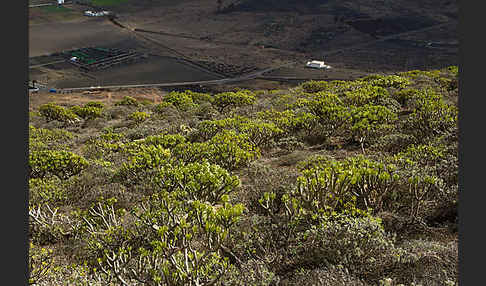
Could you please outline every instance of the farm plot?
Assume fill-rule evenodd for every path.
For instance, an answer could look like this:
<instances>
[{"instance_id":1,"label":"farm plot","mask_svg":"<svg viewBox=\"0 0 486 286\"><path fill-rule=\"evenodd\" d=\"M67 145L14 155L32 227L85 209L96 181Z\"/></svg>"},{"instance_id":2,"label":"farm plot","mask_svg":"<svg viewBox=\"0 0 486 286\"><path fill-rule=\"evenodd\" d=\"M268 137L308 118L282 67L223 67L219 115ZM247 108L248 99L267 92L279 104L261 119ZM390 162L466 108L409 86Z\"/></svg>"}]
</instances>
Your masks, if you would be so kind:
<instances>
[{"instance_id":1,"label":"farm plot","mask_svg":"<svg viewBox=\"0 0 486 286\"><path fill-rule=\"evenodd\" d=\"M189 65L175 58L150 55L148 59L127 65L127 64L113 66L108 69L101 69L86 73L82 76L67 76L52 82L51 85L60 88L70 88L96 86L146 84L180 82L212 80L220 78L201 69Z\"/></svg>"},{"instance_id":2,"label":"farm plot","mask_svg":"<svg viewBox=\"0 0 486 286\"><path fill-rule=\"evenodd\" d=\"M63 52L64 57L69 60L69 62L83 71L88 72L105 69L118 65L131 63L139 61L147 57L147 56L132 50L126 50L115 48L89 47L71 51Z\"/></svg>"}]
</instances>

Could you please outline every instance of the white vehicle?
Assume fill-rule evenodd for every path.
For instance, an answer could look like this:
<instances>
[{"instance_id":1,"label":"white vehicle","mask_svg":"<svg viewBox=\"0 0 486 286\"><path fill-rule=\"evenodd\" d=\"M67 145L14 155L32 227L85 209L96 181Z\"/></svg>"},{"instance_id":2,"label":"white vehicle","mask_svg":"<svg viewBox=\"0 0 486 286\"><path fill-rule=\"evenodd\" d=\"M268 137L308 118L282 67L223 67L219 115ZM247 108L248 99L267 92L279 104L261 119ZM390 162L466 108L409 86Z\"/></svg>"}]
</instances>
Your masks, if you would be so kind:
<instances>
[{"instance_id":1,"label":"white vehicle","mask_svg":"<svg viewBox=\"0 0 486 286\"><path fill-rule=\"evenodd\" d=\"M29 86L28 91L34 93L39 91L39 88L37 87L30 87Z\"/></svg>"}]
</instances>

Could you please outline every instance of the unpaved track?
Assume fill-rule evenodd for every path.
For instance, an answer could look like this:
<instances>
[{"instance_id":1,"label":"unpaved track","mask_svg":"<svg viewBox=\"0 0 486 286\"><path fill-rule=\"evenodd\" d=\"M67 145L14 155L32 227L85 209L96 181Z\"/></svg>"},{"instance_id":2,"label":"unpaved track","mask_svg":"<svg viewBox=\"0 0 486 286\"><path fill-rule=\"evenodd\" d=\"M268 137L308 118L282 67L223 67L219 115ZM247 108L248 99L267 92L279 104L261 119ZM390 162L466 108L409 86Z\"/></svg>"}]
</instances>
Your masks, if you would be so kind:
<instances>
[{"instance_id":1,"label":"unpaved track","mask_svg":"<svg viewBox=\"0 0 486 286\"><path fill-rule=\"evenodd\" d=\"M30 69L46 66L54 64L66 62L66 60L58 60L60 61L55 61L47 63L35 65L29 66L29 70Z\"/></svg>"}]
</instances>

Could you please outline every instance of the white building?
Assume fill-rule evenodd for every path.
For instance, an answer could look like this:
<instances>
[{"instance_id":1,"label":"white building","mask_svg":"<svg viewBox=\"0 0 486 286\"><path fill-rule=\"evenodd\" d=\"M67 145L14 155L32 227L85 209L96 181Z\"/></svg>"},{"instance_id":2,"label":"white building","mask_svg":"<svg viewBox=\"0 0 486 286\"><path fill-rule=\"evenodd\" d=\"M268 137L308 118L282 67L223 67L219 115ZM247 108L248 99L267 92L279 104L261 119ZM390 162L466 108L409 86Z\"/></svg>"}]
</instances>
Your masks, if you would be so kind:
<instances>
[{"instance_id":1,"label":"white building","mask_svg":"<svg viewBox=\"0 0 486 286\"><path fill-rule=\"evenodd\" d=\"M321 61L313 60L308 62L307 61L306 67L313 68L322 69L326 69L330 68L330 66L325 64L324 61Z\"/></svg>"},{"instance_id":2,"label":"white building","mask_svg":"<svg viewBox=\"0 0 486 286\"><path fill-rule=\"evenodd\" d=\"M84 11L84 13L85 16L97 17L109 15L112 13L109 11L104 11L96 12L88 10Z\"/></svg>"}]
</instances>

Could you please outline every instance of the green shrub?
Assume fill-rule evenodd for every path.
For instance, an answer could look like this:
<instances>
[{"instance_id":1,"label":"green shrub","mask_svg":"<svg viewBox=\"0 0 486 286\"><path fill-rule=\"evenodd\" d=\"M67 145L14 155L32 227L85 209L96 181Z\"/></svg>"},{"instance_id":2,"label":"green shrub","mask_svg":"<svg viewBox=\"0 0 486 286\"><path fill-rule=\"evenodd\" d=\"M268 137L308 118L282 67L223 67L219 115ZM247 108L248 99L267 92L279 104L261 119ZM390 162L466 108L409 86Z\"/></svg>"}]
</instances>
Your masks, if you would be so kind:
<instances>
[{"instance_id":1,"label":"green shrub","mask_svg":"<svg viewBox=\"0 0 486 286\"><path fill-rule=\"evenodd\" d=\"M251 121L248 117L237 116L235 117L231 117L218 120L206 120L202 121L197 125L197 129L198 137L204 141L208 140L215 136L219 132L223 130L231 130L238 131L242 125Z\"/></svg>"},{"instance_id":2,"label":"green shrub","mask_svg":"<svg viewBox=\"0 0 486 286\"><path fill-rule=\"evenodd\" d=\"M193 143L187 142L176 145L171 151L173 155L178 161L186 163L200 162L211 157L211 145L206 142L201 143L197 142Z\"/></svg>"},{"instance_id":3,"label":"green shrub","mask_svg":"<svg viewBox=\"0 0 486 286\"><path fill-rule=\"evenodd\" d=\"M452 91L458 88L458 79L456 78L448 79L450 78L443 77L439 77L434 80L439 84L439 86L447 91Z\"/></svg>"},{"instance_id":4,"label":"green shrub","mask_svg":"<svg viewBox=\"0 0 486 286\"><path fill-rule=\"evenodd\" d=\"M457 122L458 114L457 107L445 103L441 96L431 91L426 91L413 98L413 112L408 117L405 127L420 141L431 136L436 136L445 134L452 131L457 128Z\"/></svg>"},{"instance_id":5,"label":"green shrub","mask_svg":"<svg viewBox=\"0 0 486 286\"><path fill-rule=\"evenodd\" d=\"M79 119L77 115L70 110L60 106L53 103L48 103L40 106L39 109L40 114L48 121L56 120L61 122L68 123L73 123L80 120Z\"/></svg>"},{"instance_id":6,"label":"green shrub","mask_svg":"<svg viewBox=\"0 0 486 286\"><path fill-rule=\"evenodd\" d=\"M171 160L171 152L159 145L153 146L155 145L138 145L136 151L132 151L131 157L128 163L127 162L123 163L120 169L115 174L113 178L115 182L118 182L126 186L133 186L142 182L151 181L155 173L157 173L159 169L165 166L170 166Z\"/></svg>"},{"instance_id":7,"label":"green shrub","mask_svg":"<svg viewBox=\"0 0 486 286\"><path fill-rule=\"evenodd\" d=\"M242 124L238 128L240 132L247 134L250 142L255 146L262 148L269 147L273 144L280 138L284 131L276 126L274 123L260 122L262 121L253 120Z\"/></svg>"},{"instance_id":8,"label":"green shrub","mask_svg":"<svg viewBox=\"0 0 486 286\"><path fill-rule=\"evenodd\" d=\"M430 166L434 166L447 157L445 153L446 147L443 145L438 145L438 146L430 144L424 145L419 145L411 144L403 151L396 155L396 158L400 160L406 160L410 164L417 164L421 167Z\"/></svg>"},{"instance_id":9,"label":"green shrub","mask_svg":"<svg viewBox=\"0 0 486 286\"><path fill-rule=\"evenodd\" d=\"M144 200L141 207L133 208L130 212L116 211L113 206L114 201L100 202L82 215L83 219L86 223L87 235L84 240L87 245L86 250L95 257L96 267L120 283L134 283L143 279L146 284L158 285L163 281L171 285L187 285L196 281L201 285L208 285L217 281L232 267L227 258L223 256L224 245L230 240L233 235L232 227L239 219L244 209L243 205L232 205L225 200L220 202L221 206L217 208L209 203L196 200L180 199L183 191L175 191L171 192L161 191L152 195ZM133 223L127 225L121 223L124 218Z\"/></svg>"},{"instance_id":10,"label":"green shrub","mask_svg":"<svg viewBox=\"0 0 486 286\"><path fill-rule=\"evenodd\" d=\"M121 133L117 133L111 128L105 128L101 134L97 137L91 139L87 141L85 145L83 145L83 154L90 158L96 158L100 159L103 158L107 158L111 155L118 152L122 151L126 141L125 134Z\"/></svg>"},{"instance_id":11,"label":"green shrub","mask_svg":"<svg viewBox=\"0 0 486 286\"><path fill-rule=\"evenodd\" d=\"M178 166L170 166L162 169L155 175L154 179L157 190L162 190L170 192L178 192L181 200L198 200L204 202L216 203L222 201L223 196L227 195L237 187L240 183L239 179L235 176L231 176L226 170L215 164L211 164L204 160L202 163L196 162Z\"/></svg>"},{"instance_id":12,"label":"green shrub","mask_svg":"<svg viewBox=\"0 0 486 286\"><path fill-rule=\"evenodd\" d=\"M141 105L140 104L135 98L128 96L123 96L125 97L121 100L116 102L115 105L116 106L132 106L136 107Z\"/></svg>"},{"instance_id":13,"label":"green shrub","mask_svg":"<svg viewBox=\"0 0 486 286\"><path fill-rule=\"evenodd\" d=\"M394 88L401 89L411 84L410 80L408 78L402 77L398 75L371 75L364 77L362 80L369 82L371 85L380 87L389 88Z\"/></svg>"},{"instance_id":14,"label":"green shrub","mask_svg":"<svg viewBox=\"0 0 486 286\"><path fill-rule=\"evenodd\" d=\"M374 213L384 210L384 208L388 209L392 208L389 206L385 206L384 203L394 197L394 192L396 192L399 178L396 165L379 162L360 156L348 158L344 162L347 169L351 171L352 176L351 185L351 192L357 197L357 207L363 210L367 210L372 209Z\"/></svg>"},{"instance_id":15,"label":"green shrub","mask_svg":"<svg viewBox=\"0 0 486 286\"><path fill-rule=\"evenodd\" d=\"M277 127L283 130L288 133L293 132L296 128L296 118L295 120L296 114L291 110L286 110L282 112L272 109L271 110L267 110L256 113L256 117L261 120L274 123Z\"/></svg>"},{"instance_id":16,"label":"green shrub","mask_svg":"<svg viewBox=\"0 0 486 286\"><path fill-rule=\"evenodd\" d=\"M271 142L279 138L279 136L284 132L273 123L269 123L258 120L252 120L245 117L238 116L236 117L212 121L208 120L203 121L198 124L198 136L204 140L208 140L215 136L219 132L223 130L232 130L241 133L247 134L250 142L257 147L265 147L270 146Z\"/></svg>"},{"instance_id":17,"label":"green shrub","mask_svg":"<svg viewBox=\"0 0 486 286\"><path fill-rule=\"evenodd\" d=\"M316 81L312 80L303 83L299 85L305 92L310 93L314 93L322 91L324 91L329 88L329 86L328 82L324 81Z\"/></svg>"},{"instance_id":18,"label":"green shrub","mask_svg":"<svg viewBox=\"0 0 486 286\"><path fill-rule=\"evenodd\" d=\"M260 149L251 143L250 143L248 135L244 134L237 134L233 131L224 130L216 135L208 141L209 146L209 158L210 162L217 164L226 169L231 170L246 166L252 161L258 159L260 156Z\"/></svg>"},{"instance_id":19,"label":"green shrub","mask_svg":"<svg viewBox=\"0 0 486 286\"><path fill-rule=\"evenodd\" d=\"M134 112L129 115L129 119L135 123L135 124L139 124L142 123L147 120L150 116L148 113L144 112L140 112L136 111L138 112Z\"/></svg>"},{"instance_id":20,"label":"green shrub","mask_svg":"<svg viewBox=\"0 0 486 286\"><path fill-rule=\"evenodd\" d=\"M298 164L302 174L297 180L297 187L288 194L284 195L282 199L289 210L289 215L311 219L315 219L323 215L328 215L334 213L345 213L351 215L365 215L369 211L381 211L385 200L392 196L399 179L395 166L373 161L361 156L347 159L343 161L337 161L321 156L316 156Z\"/></svg>"},{"instance_id":21,"label":"green shrub","mask_svg":"<svg viewBox=\"0 0 486 286\"><path fill-rule=\"evenodd\" d=\"M223 130L212 137L209 141L201 143L187 143L179 144L172 149L174 157L183 162L189 163L194 162L198 162L202 160L208 160L210 163L219 165L224 168L230 170L234 170L246 166L251 162L260 157L260 150L250 142L247 134L243 133L239 134L232 130Z\"/></svg>"},{"instance_id":22,"label":"green shrub","mask_svg":"<svg viewBox=\"0 0 486 286\"><path fill-rule=\"evenodd\" d=\"M78 106L74 106L70 108L71 111L80 117L84 119L92 119L102 117L102 115L103 109L99 107L95 106L86 106L82 107Z\"/></svg>"},{"instance_id":23,"label":"green shrub","mask_svg":"<svg viewBox=\"0 0 486 286\"><path fill-rule=\"evenodd\" d=\"M388 91L384 88L380 86L368 85L359 88L351 91L344 92L344 96L343 101L348 104L358 106L369 104L376 104L380 101L388 97L389 95Z\"/></svg>"},{"instance_id":24,"label":"green shrub","mask_svg":"<svg viewBox=\"0 0 486 286\"><path fill-rule=\"evenodd\" d=\"M83 106L86 107L91 107L100 108L102 109L106 106L101 102L99 102L91 101L87 103Z\"/></svg>"},{"instance_id":25,"label":"green shrub","mask_svg":"<svg viewBox=\"0 0 486 286\"><path fill-rule=\"evenodd\" d=\"M88 161L80 156L68 151L61 151L44 150L40 151L34 151L29 153L29 176L32 178L41 178L49 174L55 175L61 179L66 179L79 173L89 165Z\"/></svg>"},{"instance_id":26,"label":"green shrub","mask_svg":"<svg viewBox=\"0 0 486 286\"><path fill-rule=\"evenodd\" d=\"M75 137L71 132L61 129L54 129L36 128L29 124L29 151L53 149L65 149L67 144Z\"/></svg>"},{"instance_id":27,"label":"green shrub","mask_svg":"<svg viewBox=\"0 0 486 286\"><path fill-rule=\"evenodd\" d=\"M415 98L421 94L421 91L416 89L403 89L398 91L393 94L393 98L395 98L401 105L405 107L408 106L408 102L414 98Z\"/></svg>"},{"instance_id":28,"label":"green shrub","mask_svg":"<svg viewBox=\"0 0 486 286\"><path fill-rule=\"evenodd\" d=\"M28 260L29 278L29 285L37 285L47 279L54 267L53 265L54 259L53 250L35 245L30 241L28 254L29 254Z\"/></svg>"},{"instance_id":29,"label":"green shrub","mask_svg":"<svg viewBox=\"0 0 486 286\"><path fill-rule=\"evenodd\" d=\"M161 148L166 148L170 149L175 147L176 145L181 144L186 142L186 138L183 136L179 134L164 134L160 135L157 135L149 136L144 139L140 142L146 145L159 145L163 147Z\"/></svg>"},{"instance_id":30,"label":"green shrub","mask_svg":"<svg viewBox=\"0 0 486 286\"><path fill-rule=\"evenodd\" d=\"M398 119L398 116L387 108L379 105L368 105L352 108L350 114L350 130L355 138L360 142L363 151L364 153L364 144L366 140L370 140L393 127L392 123Z\"/></svg>"},{"instance_id":31,"label":"green shrub","mask_svg":"<svg viewBox=\"0 0 486 286\"><path fill-rule=\"evenodd\" d=\"M163 102L160 103L155 105L154 109L155 113L160 114L164 114L167 110L169 108L174 106L171 103L163 101Z\"/></svg>"},{"instance_id":32,"label":"green shrub","mask_svg":"<svg viewBox=\"0 0 486 286\"><path fill-rule=\"evenodd\" d=\"M189 95L191 96L193 102L199 105L206 102L211 103L214 99L210 94L204 93L195 92L188 90L184 92Z\"/></svg>"},{"instance_id":33,"label":"green shrub","mask_svg":"<svg viewBox=\"0 0 486 286\"><path fill-rule=\"evenodd\" d=\"M35 205L48 203L49 204L53 204L60 203L64 202L67 198L67 192L60 179L56 177L50 178L33 178L29 179L29 205Z\"/></svg>"},{"instance_id":34,"label":"green shrub","mask_svg":"<svg viewBox=\"0 0 486 286\"><path fill-rule=\"evenodd\" d=\"M459 69L458 66L451 66L447 67L447 69L453 76L458 77L459 73Z\"/></svg>"},{"instance_id":35,"label":"green shrub","mask_svg":"<svg viewBox=\"0 0 486 286\"><path fill-rule=\"evenodd\" d=\"M325 93L318 93L310 99L306 99L300 100L299 105L307 108L312 115L319 121L321 133L331 137L340 127L344 125L349 117L349 113L348 109L337 95ZM307 115L304 122L312 123L313 120L306 120L310 119Z\"/></svg>"},{"instance_id":36,"label":"green shrub","mask_svg":"<svg viewBox=\"0 0 486 286\"><path fill-rule=\"evenodd\" d=\"M179 92L173 91L168 94L163 98L164 102L170 103L174 106L179 110L183 111L187 111L191 109L196 107L197 105L193 100L190 92Z\"/></svg>"},{"instance_id":37,"label":"green shrub","mask_svg":"<svg viewBox=\"0 0 486 286\"><path fill-rule=\"evenodd\" d=\"M251 92L247 90L241 90L234 92L227 92L219 93L214 96L213 105L216 106L217 110L221 113L227 109L249 105L252 105L256 100L255 96Z\"/></svg>"},{"instance_id":38,"label":"green shrub","mask_svg":"<svg viewBox=\"0 0 486 286\"><path fill-rule=\"evenodd\" d=\"M417 81L418 80L422 78L429 79L433 79L440 76L440 70L427 70L429 71L421 70L410 70L412 71L402 72L398 74L401 76L403 76L411 78Z\"/></svg>"}]
</instances>

